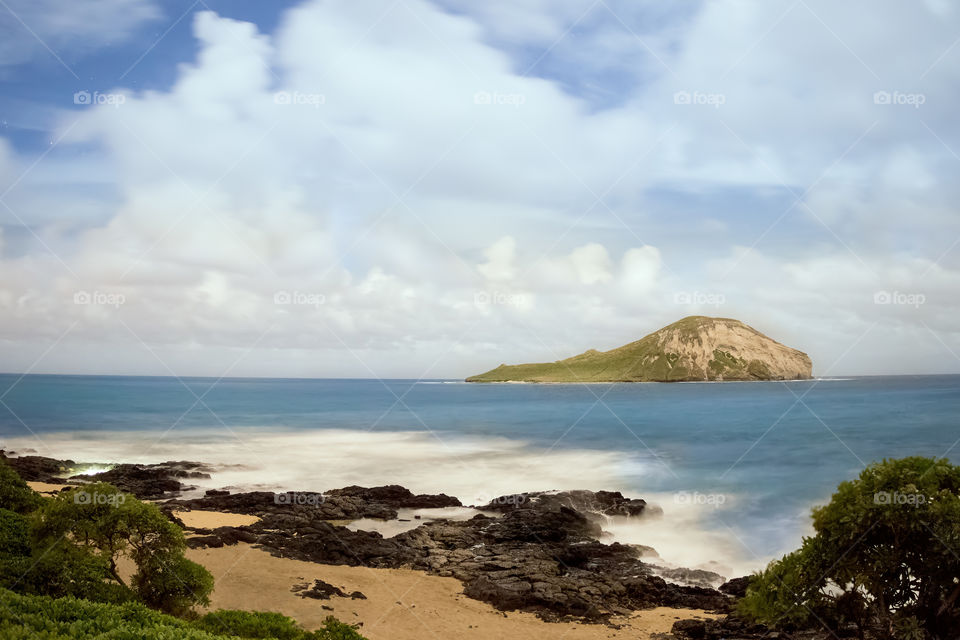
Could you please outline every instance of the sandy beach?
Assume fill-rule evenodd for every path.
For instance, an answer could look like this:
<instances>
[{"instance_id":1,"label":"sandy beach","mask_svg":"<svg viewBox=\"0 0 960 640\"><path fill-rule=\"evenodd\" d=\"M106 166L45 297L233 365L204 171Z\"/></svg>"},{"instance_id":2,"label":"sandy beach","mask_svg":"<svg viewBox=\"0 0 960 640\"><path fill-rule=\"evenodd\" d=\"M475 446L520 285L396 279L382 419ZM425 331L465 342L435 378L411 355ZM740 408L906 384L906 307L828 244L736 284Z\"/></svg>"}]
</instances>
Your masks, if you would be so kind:
<instances>
[{"instance_id":1,"label":"sandy beach","mask_svg":"<svg viewBox=\"0 0 960 640\"><path fill-rule=\"evenodd\" d=\"M370 640L419 640L423 638L527 639L550 640L566 637L585 640L626 638L644 640L669 631L676 620L690 618L710 618L718 616L701 610L660 607L613 618L616 628L598 624L544 622L531 613L501 612L486 603L463 596L463 586L458 580L407 569L380 569L321 564L276 557L249 544L240 544L218 548L189 549L186 556L206 567L214 576L216 583L209 610L234 609L273 611L292 617L307 628L318 628L327 616L332 615L345 622L361 625L361 632ZM255 516L204 510L183 510L175 513L187 526L213 529L217 527L250 525L260 519ZM312 585L318 578L347 592L360 591L367 599L332 596L328 601L304 598L292 591L294 585ZM31 481L30 487L39 492L57 492L64 486ZM136 569L125 558L121 565L121 573L129 575Z\"/></svg>"},{"instance_id":2,"label":"sandy beach","mask_svg":"<svg viewBox=\"0 0 960 640\"><path fill-rule=\"evenodd\" d=\"M237 527L251 525L260 520L257 516L241 514L227 513L213 511L195 510L182 510L174 513L187 527L212 529L224 526Z\"/></svg>"},{"instance_id":3,"label":"sandy beach","mask_svg":"<svg viewBox=\"0 0 960 640\"><path fill-rule=\"evenodd\" d=\"M76 485L62 484L58 484L42 482L31 481L26 483L32 490L47 496L53 495L60 492L61 490Z\"/></svg>"},{"instance_id":4,"label":"sandy beach","mask_svg":"<svg viewBox=\"0 0 960 640\"><path fill-rule=\"evenodd\" d=\"M638 612L631 616L616 618L619 629L593 624L543 622L533 614L512 612L503 613L485 603L465 597L459 580L432 576L420 571L324 565L273 556L242 542L235 546L189 550L187 557L204 565L215 576L216 586L211 598L211 609L253 609L280 612L295 619L308 628L317 628L328 614L352 624L362 623L361 633L371 640L421 640L425 638L470 638L487 640L524 638L534 640L623 638L646 640L654 634L668 632L675 621L683 618L716 617L703 611L662 607ZM303 598L290 590L296 584L311 583L319 578L349 593L359 591L366 596L365 600L333 596L329 601Z\"/></svg>"}]
</instances>

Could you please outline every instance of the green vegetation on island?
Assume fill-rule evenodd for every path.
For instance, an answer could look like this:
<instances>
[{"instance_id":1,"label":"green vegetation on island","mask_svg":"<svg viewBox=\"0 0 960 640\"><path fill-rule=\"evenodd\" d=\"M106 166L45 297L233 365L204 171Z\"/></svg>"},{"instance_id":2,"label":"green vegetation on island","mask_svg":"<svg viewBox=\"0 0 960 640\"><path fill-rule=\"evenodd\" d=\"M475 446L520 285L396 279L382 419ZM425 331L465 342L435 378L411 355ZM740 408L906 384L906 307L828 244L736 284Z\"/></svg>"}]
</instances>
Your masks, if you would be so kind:
<instances>
[{"instance_id":1,"label":"green vegetation on island","mask_svg":"<svg viewBox=\"0 0 960 640\"><path fill-rule=\"evenodd\" d=\"M724 381L809 379L812 373L811 359L804 353L784 346L736 319L690 316L652 333L637 341L606 352L591 350L573 357L553 362L512 365L503 364L493 370L467 378L467 382L637 382Z\"/></svg>"}]
</instances>

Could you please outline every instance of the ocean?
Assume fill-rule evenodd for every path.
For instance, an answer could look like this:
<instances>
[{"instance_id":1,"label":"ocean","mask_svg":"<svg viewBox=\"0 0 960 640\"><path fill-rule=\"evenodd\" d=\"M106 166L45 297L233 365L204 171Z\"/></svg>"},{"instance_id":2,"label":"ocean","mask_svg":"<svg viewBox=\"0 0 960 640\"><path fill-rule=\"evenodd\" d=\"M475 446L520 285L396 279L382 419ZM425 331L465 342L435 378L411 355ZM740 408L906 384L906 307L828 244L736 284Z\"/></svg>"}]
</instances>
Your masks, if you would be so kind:
<instances>
[{"instance_id":1,"label":"ocean","mask_svg":"<svg viewBox=\"0 0 960 640\"><path fill-rule=\"evenodd\" d=\"M656 548L667 565L709 568L731 577L757 568L797 546L810 531L809 509L828 500L838 483L855 477L865 464L888 457L915 455L951 457L960 438L960 375L839 378L789 382L560 385L506 384L481 385L439 380L258 379L27 375L0 375L0 448L96 464L190 459L212 463L217 470L200 488L228 486L237 489L322 490L349 485L401 484L416 492L456 494L466 504L479 504L500 495L555 489L617 490L660 506L664 515L635 521L611 519L605 527L612 539Z\"/></svg>"}]
</instances>

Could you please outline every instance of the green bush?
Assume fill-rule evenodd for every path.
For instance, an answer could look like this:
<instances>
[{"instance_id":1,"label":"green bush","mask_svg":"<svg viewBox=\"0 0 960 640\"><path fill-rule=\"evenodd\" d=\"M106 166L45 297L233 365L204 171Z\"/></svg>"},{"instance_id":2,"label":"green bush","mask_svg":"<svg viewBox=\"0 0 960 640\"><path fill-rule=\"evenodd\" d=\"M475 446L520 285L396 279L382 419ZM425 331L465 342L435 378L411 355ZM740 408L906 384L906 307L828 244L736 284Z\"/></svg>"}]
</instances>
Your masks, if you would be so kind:
<instances>
[{"instance_id":1,"label":"green bush","mask_svg":"<svg viewBox=\"0 0 960 640\"><path fill-rule=\"evenodd\" d=\"M130 586L144 602L163 611L177 615L185 615L194 604L209 604L208 597L213 588L213 578L203 567L184 558L185 542L182 530L165 516L155 505L143 502L106 483L92 483L62 492L52 499L46 500L31 517L35 549L49 550L61 546L74 546L105 563L107 575L118 585L124 588L128 586L117 571L117 562L123 554L133 559L138 568Z\"/></svg>"},{"instance_id":2,"label":"green bush","mask_svg":"<svg viewBox=\"0 0 960 640\"><path fill-rule=\"evenodd\" d=\"M58 598L17 594L6 590L0 590L0 637L36 640L164 640L178 638L186 640L222 640L223 636L216 636L190 626L187 622L157 612L137 603L118 605L92 602L72 597Z\"/></svg>"},{"instance_id":3,"label":"green bush","mask_svg":"<svg viewBox=\"0 0 960 640\"><path fill-rule=\"evenodd\" d=\"M185 616L189 614L195 604L209 604L208 596L214 588L214 580L211 574L202 566L177 553L159 553L148 558L140 565L138 573L133 577L133 588L144 603L172 615Z\"/></svg>"},{"instance_id":4,"label":"green bush","mask_svg":"<svg viewBox=\"0 0 960 640\"><path fill-rule=\"evenodd\" d=\"M178 616L190 616L195 604L208 604L215 581L203 566L184 558L185 542L182 530L153 505L142 502L106 483L94 483L70 489L48 499L37 495L4 460L0 459L0 638L11 640L229 640L240 638L279 640L363 640L354 627L328 617L319 631L305 631L291 619L272 612L216 611L193 623L148 608L145 604ZM117 572L117 562L123 554L135 560L138 569L129 588Z\"/></svg>"},{"instance_id":5,"label":"green bush","mask_svg":"<svg viewBox=\"0 0 960 640\"><path fill-rule=\"evenodd\" d=\"M0 586L26 593L56 595L82 595L90 599L114 602L122 602L132 597L128 590L104 581L110 578L106 564L103 560L80 549L66 540L61 540L45 548L34 549L30 540L28 520L23 516L8 510L0 509Z\"/></svg>"},{"instance_id":6,"label":"green bush","mask_svg":"<svg viewBox=\"0 0 960 640\"><path fill-rule=\"evenodd\" d=\"M960 637L960 584L954 583L960 569L960 469L945 460L912 457L869 465L856 480L841 483L828 505L813 509L815 536L805 539L800 549L775 562L756 575L739 606L742 614L774 627L785 628L826 625L833 631L856 630L861 637L894 638L898 640L953 639Z\"/></svg>"},{"instance_id":7,"label":"green bush","mask_svg":"<svg viewBox=\"0 0 960 640\"><path fill-rule=\"evenodd\" d=\"M256 612L232 610L221 610L207 614L197 621L196 626L212 633L227 635L239 635L245 638L275 638L279 640L300 640L306 637L306 632L297 625L295 621L281 614L272 612Z\"/></svg>"},{"instance_id":8,"label":"green bush","mask_svg":"<svg viewBox=\"0 0 960 640\"><path fill-rule=\"evenodd\" d=\"M363 636L359 634L354 626L341 622L332 616L328 616L324 621L324 626L306 637L310 640L365 640Z\"/></svg>"},{"instance_id":9,"label":"green bush","mask_svg":"<svg viewBox=\"0 0 960 640\"><path fill-rule=\"evenodd\" d=\"M6 554L17 556L29 555L31 549L30 545L28 524L26 518L20 514L4 508L0 508L0 555Z\"/></svg>"},{"instance_id":10,"label":"green bush","mask_svg":"<svg viewBox=\"0 0 960 640\"><path fill-rule=\"evenodd\" d=\"M225 635L233 634L246 638L269 638L279 640L364 640L353 626L343 623L330 616L325 619L323 627L315 632L304 631L295 621L279 613L267 612L255 612L231 610L222 610L209 613L196 622L196 626L208 631Z\"/></svg>"},{"instance_id":11,"label":"green bush","mask_svg":"<svg viewBox=\"0 0 960 640\"><path fill-rule=\"evenodd\" d=\"M224 640L249 639L276 640L365 640L350 626L328 617L322 629L312 632L305 631L281 614L234 611L219 611L210 614L193 623L155 611L139 603L114 604L96 603L71 597L59 598L18 594L0 588L0 638L7 640Z\"/></svg>"},{"instance_id":12,"label":"green bush","mask_svg":"<svg viewBox=\"0 0 960 640\"><path fill-rule=\"evenodd\" d=\"M32 491L26 483L11 466L4 459L0 457L0 508L23 514L31 512L38 507L42 499L36 492Z\"/></svg>"},{"instance_id":13,"label":"green bush","mask_svg":"<svg viewBox=\"0 0 960 640\"><path fill-rule=\"evenodd\" d=\"M65 540L63 540L49 546L35 548L28 560L30 565L21 575L20 582L14 588L25 593L58 597L63 596L74 596L96 601L118 603L134 599L135 595L130 589L113 581L106 560Z\"/></svg>"}]
</instances>

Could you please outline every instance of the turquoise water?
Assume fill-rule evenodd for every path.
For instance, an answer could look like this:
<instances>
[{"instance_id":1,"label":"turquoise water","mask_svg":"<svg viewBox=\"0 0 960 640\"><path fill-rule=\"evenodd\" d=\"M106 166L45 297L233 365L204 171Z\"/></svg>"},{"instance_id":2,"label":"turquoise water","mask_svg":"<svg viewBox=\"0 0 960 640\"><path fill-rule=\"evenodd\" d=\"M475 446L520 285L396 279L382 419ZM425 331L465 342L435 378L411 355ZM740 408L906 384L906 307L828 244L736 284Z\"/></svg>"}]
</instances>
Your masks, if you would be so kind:
<instances>
[{"instance_id":1,"label":"turquoise water","mask_svg":"<svg viewBox=\"0 0 960 640\"><path fill-rule=\"evenodd\" d=\"M562 460L548 480L559 488L615 489L634 495L669 495L711 506L730 497L725 509L704 509L704 526L730 531L757 555L778 554L798 544L810 505L825 499L840 481L854 477L866 462L908 455L951 456L960 434L960 376L871 377L780 383L557 385L488 385L402 380L187 379L144 377L0 375L0 441L10 448L29 447L42 453L64 453L64 435L90 442L157 435L173 441L221 431L237 440L256 433L260 474L287 466L285 457L335 459L335 443L314 452L264 448L271 434L310 434L331 430L359 432L373 444L393 433L422 433L424 442L454 448L465 466L471 464L471 450L482 442L488 456L510 449L510 463L495 473L507 474L515 492L540 488L543 461ZM408 466L396 466L397 482L430 483L434 491L457 492L434 461L439 454L421 447L402 454ZM366 457L353 449L349 467L329 465L328 487L339 486L346 470L364 478ZM619 486L589 486L600 477ZM616 469L599 469L613 459L599 454L615 455ZM433 465L438 472L424 481L425 466ZM216 458L218 448L212 445L206 458ZM131 439L130 456L139 452Z\"/></svg>"}]
</instances>

